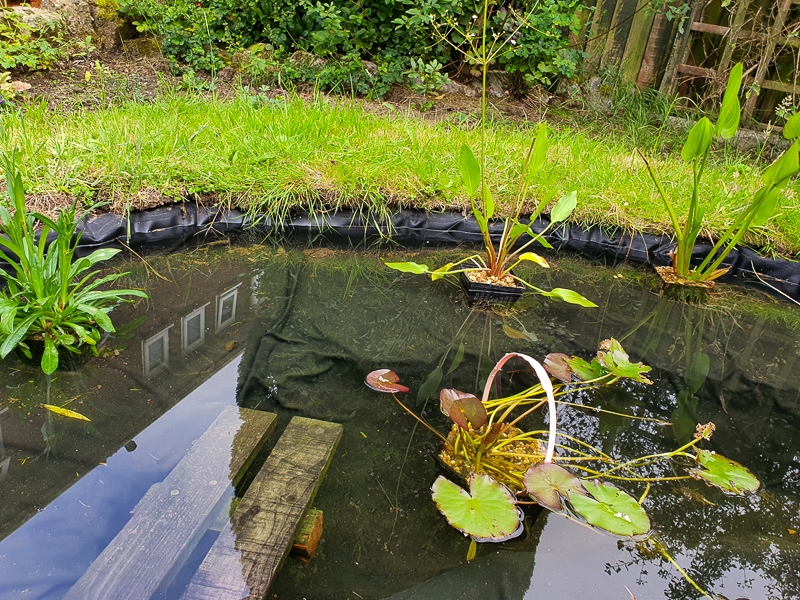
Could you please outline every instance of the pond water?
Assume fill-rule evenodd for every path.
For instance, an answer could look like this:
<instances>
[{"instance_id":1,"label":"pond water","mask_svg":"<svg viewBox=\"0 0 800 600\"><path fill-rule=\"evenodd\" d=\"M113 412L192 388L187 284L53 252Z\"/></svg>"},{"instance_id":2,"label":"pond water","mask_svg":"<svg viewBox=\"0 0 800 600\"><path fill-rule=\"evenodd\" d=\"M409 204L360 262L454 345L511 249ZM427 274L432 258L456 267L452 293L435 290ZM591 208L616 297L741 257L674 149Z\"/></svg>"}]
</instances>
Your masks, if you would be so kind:
<instances>
[{"instance_id":1,"label":"pond water","mask_svg":"<svg viewBox=\"0 0 800 600\"><path fill-rule=\"evenodd\" d=\"M749 467L763 483L757 495L732 498L691 479L655 485L644 503L655 532L675 560L700 586L728 599L800 598L800 475L800 318L796 308L730 289L700 309L659 297L657 281L644 271L556 256L549 272L531 271L529 276L541 286L572 287L600 305L590 310L528 296L513 310L481 311L469 309L455 285L391 273L379 260L402 255L396 250L354 252L333 247L238 245L220 241L177 254L148 256L146 265L131 260L129 283L146 288L151 300L119 307L112 315L119 332L105 341L100 357L91 357L74 371L58 371L49 388L37 369L11 358L0 374L0 598L62 598L125 523L151 485L161 482L223 409L235 405L278 413L280 431L294 414L343 423L344 435L313 505L325 514L325 533L318 553L308 564L289 556L270 591L269 598L302 599L573 599L588 593L594 599L701 598L669 561L630 542L536 510L527 511L525 535L502 545L479 544L477 558L467 564L468 539L447 525L431 501L429 487L441 471L436 461L437 441L385 395L370 391L362 382L372 369L392 368L412 390L405 398L443 433L448 427L435 399L417 398L420 385L441 365L443 386L477 393L495 361L508 351L524 352L541 360L550 351L591 357L601 340L619 338L632 359L651 365L654 385L628 384L573 395L570 402L670 421L671 427L568 406L558 407L559 427L619 458L668 451L690 438L697 423L713 421L718 429L707 446ZM183 568L154 598L178 598L214 537L207 535ZM55 416L41 408L42 402L68 407L93 419L87 423ZM529 373L519 372L503 379L504 391L530 386ZM452 251L415 259L441 265ZM638 497L644 487L630 484L629 491ZM543 424L539 415L525 425Z\"/></svg>"}]
</instances>

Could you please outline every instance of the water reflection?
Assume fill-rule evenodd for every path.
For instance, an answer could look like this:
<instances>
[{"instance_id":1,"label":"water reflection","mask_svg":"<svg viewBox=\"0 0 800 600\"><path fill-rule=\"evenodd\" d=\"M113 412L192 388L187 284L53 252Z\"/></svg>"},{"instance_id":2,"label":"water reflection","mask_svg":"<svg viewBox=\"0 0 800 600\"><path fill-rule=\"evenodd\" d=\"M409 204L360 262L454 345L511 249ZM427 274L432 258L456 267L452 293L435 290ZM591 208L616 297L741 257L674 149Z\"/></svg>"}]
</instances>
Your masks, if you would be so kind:
<instances>
[{"instance_id":1,"label":"water reflection","mask_svg":"<svg viewBox=\"0 0 800 600\"><path fill-rule=\"evenodd\" d=\"M119 333L81 371L60 373L53 387L54 404L67 403L94 419L95 429L65 423L57 457L35 459L42 447L41 381L34 372L6 370L0 418L0 528L4 536L84 475L95 495L120 504L108 520L79 505L87 496L65 496L69 509L45 510L36 527L42 537L14 546L14 555L32 560L60 540L97 556L151 485L164 477L175 463L140 433L184 397L203 391L209 403L234 404L277 412L284 423L293 414L345 423L344 437L315 505L325 512L325 540L319 555L307 566L289 559L271 592L284 598L415 597L465 581L484 582L482 598L574 597L626 598L625 585L639 598L694 598L696 594L664 558L557 518L530 519L527 546L481 547L477 562L463 565L468 542L446 525L431 502L429 488L436 475L436 444L390 401L378 399L362 385L365 372L392 367L416 394L429 380L432 399L443 386L474 393L482 387L489 369L504 352L522 351L541 359L550 351L591 357L602 338L620 338L632 359L654 366L654 386L630 385L579 395L569 400L592 407L673 421L672 428L562 405L559 417L570 432L620 458L675 448L701 422L715 421L714 449L753 468L766 486L758 496L732 499L692 481L662 486L645 501L656 530L676 560L700 583L731 598L799 597L797 540L787 530L800 530L800 401L799 342L789 315L736 296L726 308L688 307L659 297L648 279L633 271L621 270L622 278L593 264L566 260L548 273L546 285L576 288L602 305L593 312L539 298L526 299L513 311L481 312L465 306L457 289L387 273L376 256L348 252L227 248L183 256L151 259L158 271L180 274L174 282L150 280L151 303L122 307L114 314ZM196 408L177 411L164 440L189 428L197 438L214 417ZM104 477L98 462L119 462L125 456L137 459L126 466L130 485ZM88 558L55 569L61 590L88 565ZM527 372L516 372L503 379L503 394L530 383ZM424 416L442 431L449 424L430 400ZM224 387L205 388L221 368L227 379ZM182 577L202 562L203 541ZM46 585L30 574L24 581L41 591ZM0 572L10 555L0 548ZM126 451L134 437L138 449ZM99 525L103 535L88 532Z\"/></svg>"}]
</instances>

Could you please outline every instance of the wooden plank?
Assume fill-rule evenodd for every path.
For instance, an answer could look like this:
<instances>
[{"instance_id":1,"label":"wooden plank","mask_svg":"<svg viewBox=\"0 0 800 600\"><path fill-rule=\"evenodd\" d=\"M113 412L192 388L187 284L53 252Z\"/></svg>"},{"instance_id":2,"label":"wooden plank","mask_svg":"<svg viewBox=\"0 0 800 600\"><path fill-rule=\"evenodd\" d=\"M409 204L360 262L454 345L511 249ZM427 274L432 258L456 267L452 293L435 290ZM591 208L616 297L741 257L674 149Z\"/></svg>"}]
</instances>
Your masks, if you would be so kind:
<instances>
[{"instance_id":1,"label":"wooden plank","mask_svg":"<svg viewBox=\"0 0 800 600\"><path fill-rule=\"evenodd\" d=\"M617 0L597 0L596 8L592 21L591 35L586 45L586 50L587 56L584 62L587 73L594 73L600 65L606 44L606 38L609 34L611 23L613 18Z\"/></svg>"},{"instance_id":2,"label":"wooden plank","mask_svg":"<svg viewBox=\"0 0 800 600\"><path fill-rule=\"evenodd\" d=\"M148 600L170 576L177 572L209 525L215 509L230 496L229 483L240 479L276 425L276 415L269 413L231 407L224 410L209 428L194 444L187 454L160 484L153 486L137 507L131 519L94 562L66 596L66 600Z\"/></svg>"},{"instance_id":3,"label":"wooden plank","mask_svg":"<svg viewBox=\"0 0 800 600\"><path fill-rule=\"evenodd\" d=\"M780 91L791 94L796 94L800 86L793 84L772 80L763 80L760 86L763 89L770 89Z\"/></svg>"},{"instance_id":4,"label":"wooden plank","mask_svg":"<svg viewBox=\"0 0 800 600\"><path fill-rule=\"evenodd\" d=\"M692 23L691 28L692 31L711 34L718 35L725 35L729 33L731 29L730 27L711 24L705 23L700 21Z\"/></svg>"},{"instance_id":5,"label":"wooden plank","mask_svg":"<svg viewBox=\"0 0 800 600\"><path fill-rule=\"evenodd\" d=\"M272 580L289 552L303 517L310 505L329 465L342 434L342 425L298 417L293 417L261 470L253 481L233 514L230 526L220 534L182 596L182 600L240 600L244 598L262 600Z\"/></svg>"},{"instance_id":6,"label":"wooden plank","mask_svg":"<svg viewBox=\"0 0 800 600\"><path fill-rule=\"evenodd\" d=\"M612 21L611 32L607 37L606 46L601 63L602 68L619 68L621 65L627 39L631 29L632 20L640 0L618 0Z\"/></svg>"},{"instance_id":7,"label":"wooden plank","mask_svg":"<svg viewBox=\"0 0 800 600\"><path fill-rule=\"evenodd\" d=\"M694 76L701 77L712 78L716 77L717 71L710 68L700 67L692 65L684 64L680 64L677 69L678 72Z\"/></svg>"},{"instance_id":8,"label":"wooden plank","mask_svg":"<svg viewBox=\"0 0 800 600\"><path fill-rule=\"evenodd\" d=\"M669 50L675 37L678 26L678 19L668 19L665 11L660 11L655 18L637 79L637 84L641 87L657 87L659 76L663 71L669 57Z\"/></svg>"},{"instance_id":9,"label":"wooden plank","mask_svg":"<svg viewBox=\"0 0 800 600\"><path fill-rule=\"evenodd\" d=\"M761 60L756 71L754 79L756 85L761 86L765 79L769 66L773 61L777 39L783 28L786 17L791 7L792 0L782 0L777 13L776 18L770 28L767 40L767 44L761 56ZM749 119L755 107L759 94L754 91L746 101L743 113L744 120Z\"/></svg>"},{"instance_id":10,"label":"wooden plank","mask_svg":"<svg viewBox=\"0 0 800 600\"><path fill-rule=\"evenodd\" d=\"M624 50L621 67L622 80L629 83L636 82L651 35L657 12L644 6L649 4L649 0L640 0L630 28Z\"/></svg>"},{"instance_id":11,"label":"wooden plank","mask_svg":"<svg viewBox=\"0 0 800 600\"><path fill-rule=\"evenodd\" d=\"M692 34L691 27L686 27L681 35L676 36L672 51L660 86L659 91L668 95L672 95L675 91L677 84L678 67L686 62L690 50L691 34ZM699 19L706 2L706 0L694 0L690 14L688 18L689 23L693 23Z\"/></svg>"},{"instance_id":12,"label":"wooden plank","mask_svg":"<svg viewBox=\"0 0 800 600\"><path fill-rule=\"evenodd\" d=\"M726 73L739 37L743 34L742 28L745 22L748 8L750 4L750 0L740 0L735 13L731 26L730 33L725 41L725 48L717 68L719 74Z\"/></svg>"}]
</instances>

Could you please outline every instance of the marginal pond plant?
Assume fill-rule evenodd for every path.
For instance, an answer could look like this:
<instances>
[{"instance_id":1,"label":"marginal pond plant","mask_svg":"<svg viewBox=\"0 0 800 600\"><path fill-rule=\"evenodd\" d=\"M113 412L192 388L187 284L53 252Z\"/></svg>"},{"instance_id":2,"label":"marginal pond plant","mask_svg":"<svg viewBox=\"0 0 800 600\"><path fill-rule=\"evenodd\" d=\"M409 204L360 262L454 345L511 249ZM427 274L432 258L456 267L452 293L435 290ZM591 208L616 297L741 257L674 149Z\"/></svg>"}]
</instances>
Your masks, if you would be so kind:
<instances>
[{"instance_id":1,"label":"marginal pond plant","mask_svg":"<svg viewBox=\"0 0 800 600\"><path fill-rule=\"evenodd\" d=\"M755 193L750 201L739 210L702 262L695 267L691 263L693 250L701 230L706 209L700 202L700 185L711 146L716 137L725 140L733 138L740 123L740 103L738 97L743 75L743 66L740 62L731 70L716 124L707 117L702 118L692 127L680 155L693 168L693 185L690 191L689 209L682 226L673 203L650 160L640 154L666 208L675 232L676 241L671 267L655 267L665 282L692 286L709 287L730 269L722 263L750 229L765 225L776 210L783 189L800 168L799 156L800 148L800 112L789 119L783 130L784 137L792 142L789 148L765 170L761 177L763 185Z\"/></svg>"},{"instance_id":2,"label":"marginal pond plant","mask_svg":"<svg viewBox=\"0 0 800 600\"><path fill-rule=\"evenodd\" d=\"M632 361L617 339L604 340L592 360L557 353L549 354L542 363L522 353L507 353L495 366L485 384L481 398L455 389L440 390L440 409L454 423L446 436L440 433L405 406L396 394L410 391L393 371L385 369L369 373L365 383L376 391L391 393L398 404L442 440L439 457L454 479L440 475L432 485L433 501L451 525L472 539L468 557L475 556L475 542L504 541L522 533L520 505L535 503L562 516L620 536L635 536L639 544L650 540L650 521L643 504L654 482L697 479L728 494L743 495L756 492L760 482L743 466L698 445L710 439L715 429L713 422L698 426L692 439L674 450L622 461L580 439L558 430L556 405L565 404L597 412L609 412L569 402L566 397L580 390L612 385L622 380L651 384L646 376L651 367ZM511 396L490 398L494 380L507 362L514 358L525 361L539 382ZM548 429L524 430L523 419L546 405L548 409ZM639 484L645 488L637 499L622 487ZM652 465L667 463L671 470L659 477ZM617 415L633 419L651 420L665 426L671 424L657 419L630 415ZM655 547L671 560L656 539ZM461 483L468 483L468 492Z\"/></svg>"},{"instance_id":3,"label":"marginal pond plant","mask_svg":"<svg viewBox=\"0 0 800 600\"><path fill-rule=\"evenodd\" d=\"M32 358L31 347L42 346L41 367L45 374L52 374L59 365L59 348L75 354L88 350L96 354L102 331L114 333L114 327L108 314L116 304L129 297L147 298L145 292L133 289L105 289L108 285L127 273L113 273L103 276L94 267L120 253L119 249L100 249L83 258L74 259L81 233L76 233L77 225L91 209L76 217L76 204L61 211L55 221L40 213L30 212L26 209L24 189L20 173L15 166L16 154L4 158L9 205L0 201L0 258L7 262L9 271L0 268L0 275L8 287L0 291L0 358L4 358L17 347L26 357ZM51 232L57 235L49 244L48 237Z\"/></svg>"},{"instance_id":4,"label":"marginal pond plant","mask_svg":"<svg viewBox=\"0 0 800 600\"><path fill-rule=\"evenodd\" d=\"M528 221L521 220L523 207L536 180L546 163L548 146L548 128L545 122L540 123L521 164L512 211L502 219L503 228L497 245L492 238L490 226L495 216L495 200L486 180L486 163L487 79L490 65L513 50L517 33L527 23L529 16L525 14L516 14L504 7L497 6L493 0L484 0L478 35L470 28L462 29L455 22L450 25L466 47L465 55L468 62L480 68L482 78L481 115L479 123L480 145L477 158L468 145L463 144L460 149L458 165L464 188L469 198L471 212L480 230L485 253L471 255L433 270L426 265L413 262L387 262L386 266L404 272L429 275L435 280L450 275L465 274L471 281L510 288L526 287L539 294L586 307L597 307L594 303L573 290L558 288L546 291L515 275L512 269L522 262L530 261L544 268L550 267L545 259L528 248L537 243L547 248L553 248L543 236L547 231L570 216L577 204L577 191L573 191L560 198L551 210L549 223L543 231L536 232L531 226L547 205L552 195L539 202ZM493 12L506 11L507 18L502 27L490 28Z\"/></svg>"}]
</instances>

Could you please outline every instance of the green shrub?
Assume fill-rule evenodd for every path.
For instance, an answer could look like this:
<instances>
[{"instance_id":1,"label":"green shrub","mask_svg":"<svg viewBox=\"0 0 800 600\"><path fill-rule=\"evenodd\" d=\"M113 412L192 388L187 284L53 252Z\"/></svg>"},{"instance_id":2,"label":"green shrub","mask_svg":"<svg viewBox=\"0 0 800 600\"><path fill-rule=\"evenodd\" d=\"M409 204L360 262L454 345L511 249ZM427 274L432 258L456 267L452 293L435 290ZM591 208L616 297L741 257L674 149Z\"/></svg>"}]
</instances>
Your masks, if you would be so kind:
<instances>
[{"instance_id":1,"label":"green shrub","mask_svg":"<svg viewBox=\"0 0 800 600\"><path fill-rule=\"evenodd\" d=\"M290 80L313 80L326 88L343 84L360 93L384 90L397 81L416 82L421 89L428 90L445 82L444 71L455 72L462 66L464 41L448 24L456 23L463 32L473 23L474 4L465 0L330 0L326 2L314 0L119 0L120 11L133 19L139 31L151 31L161 38L163 51L177 72L184 65L196 70L215 71L221 69L235 52L257 45L269 45L274 51L272 56ZM578 16L583 0L518 0L516 5L507 5L494 11L491 26L496 31L518 30L514 42L498 60L498 66L518 75L528 84L541 83L550 84L559 77L573 75L581 56L580 51L569 48L568 34L579 30ZM310 52L319 57L336 59L324 73L292 66L287 60L296 51ZM367 59L378 66L377 74L366 74L354 62Z\"/></svg>"},{"instance_id":2,"label":"green shrub","mask_svg":"<svg viewBox=\"0 0 800 600\"><path fill-rule=\"evenodd\" d=\"M32 356L29 345L33 340L44 344L40 367L47 374L54 372L59 362L59 347L76 354L88 348L95 353L101 330L108 332L115 330L107 313L126 296L147 297L143 291L128 289L109 290L101 288L126 274L114 273L101 277L94 266L113 257L119 250L101 249L75 261L74 256L80 235L75 235L77 224L86 213L76 218L76 204L61 211L56 222L41 214L27 212L21 175L15 166L15 152L11 156L4 159L10 208L0 202L0 257L8 263L10 272L0 269L0 278L4 279L8 287L0 292L0 358L4 358L17 346L28 358ZM56 232L56 239L48 245L47 240L49 232ZM38 241L35 234L38 222L41 227Z\"/></svg>"},{"instance_id":3,"label":"green shrub","mask_svg":"<svg viewBox=\"0 0 800 600\"><path fill-rule=\"evenodd\" d=\"M66 56L63 47L63 41L57 29L58 24L54 22L44 22L42 28L35 31L23 21L20 15L13 11L1 10L0 15L0 68L6 70L24 68L35 70L49 69Z\"/></svg>"}]
</instances>

